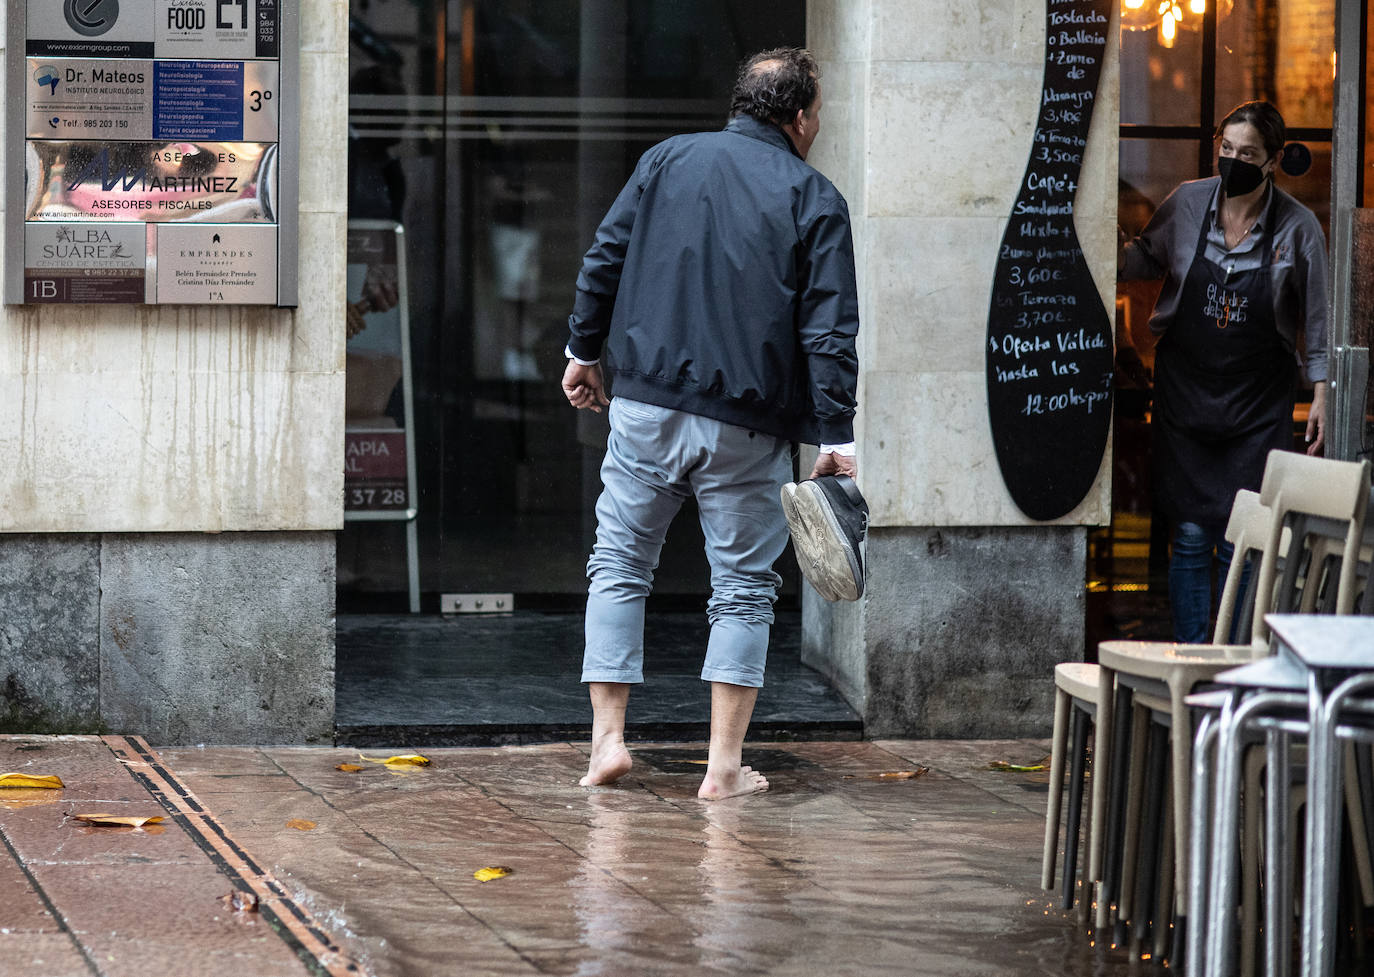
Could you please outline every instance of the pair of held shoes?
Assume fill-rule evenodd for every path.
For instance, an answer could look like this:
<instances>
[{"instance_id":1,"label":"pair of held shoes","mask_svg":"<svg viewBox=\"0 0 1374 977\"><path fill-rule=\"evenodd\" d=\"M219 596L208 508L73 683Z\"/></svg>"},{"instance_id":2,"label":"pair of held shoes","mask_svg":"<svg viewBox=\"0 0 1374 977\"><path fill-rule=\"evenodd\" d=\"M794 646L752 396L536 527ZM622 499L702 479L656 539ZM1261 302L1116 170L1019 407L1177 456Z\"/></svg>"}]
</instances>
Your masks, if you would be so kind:
<instances>
[{"instance_id":1,"label":"pair of held shoes","mask_svg":"<svg viewBox=\"0 0 1374 977\"><path fill-rule=\"evenodd\" d=\"M857 600L864 591L864 571L862 549L868 522L868 507L853 479L845 475L824 476L784 485L781 494L782 504L798 561L803 574L819 594L828 601Z\"/></svg>"}]
</instances>

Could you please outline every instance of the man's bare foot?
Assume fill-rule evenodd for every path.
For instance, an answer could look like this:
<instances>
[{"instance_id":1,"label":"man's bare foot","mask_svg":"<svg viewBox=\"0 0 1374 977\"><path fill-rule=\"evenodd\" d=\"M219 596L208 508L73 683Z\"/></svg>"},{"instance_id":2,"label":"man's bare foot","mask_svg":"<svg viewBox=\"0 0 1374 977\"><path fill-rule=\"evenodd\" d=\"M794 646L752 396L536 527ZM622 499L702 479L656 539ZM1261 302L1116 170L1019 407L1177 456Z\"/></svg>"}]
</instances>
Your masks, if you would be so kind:
<instances>
[{"instance_id":1,"label":"man's bare foot","mask_svg":"<svg viewBox=\"0 0 1374 977\"><path fill-rule=\"evenodd\" d=\"M763 792L769 789L769 783L762 774L747 766L742 766L722 776L716 775L709 769L698 792L698 798L705 800L717 800L735 796Z\"/></svg>"},{"instance_id":2,"label":"man's bare foot","mask_svg":"<svg viewBox=\"0 0 1374 977\"><path fill-rule=\"evenodd\" d=\"M630 771L633 762L630 754L622 740L594 742L587 773L578 783L585 787L606 785L614 782Z\"/></svg>"}]
</instances>

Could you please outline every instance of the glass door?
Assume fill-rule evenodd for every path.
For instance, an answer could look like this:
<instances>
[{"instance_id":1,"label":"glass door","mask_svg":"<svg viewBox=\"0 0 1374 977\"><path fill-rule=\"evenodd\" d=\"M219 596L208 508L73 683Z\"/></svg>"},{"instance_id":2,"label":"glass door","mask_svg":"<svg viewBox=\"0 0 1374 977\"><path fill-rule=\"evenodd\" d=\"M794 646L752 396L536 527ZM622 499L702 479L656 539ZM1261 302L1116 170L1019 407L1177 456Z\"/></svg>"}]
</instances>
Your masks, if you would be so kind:
<instances>
[{"instance_id":1,"label":"glass door","mask_svg":"<svg viewBox=\"0 0 1374 977\"><path fill-rule=\"evenodd\" d=\"M594 537L593 508L606 433L604 416L571 410L559 390L567 320L580 261L598 222L645 149L671 134L722 127L737 64L754 50L804 41L804 2L710 0L351 0L349 109L350 219L394 220L404 226L415 428L420 584L424 610L437 610L440 593L506 592L524 607L575 608L585 593L584 565ZM406 542L402 524L351 522L339 537L340 611L404 609ZM674 523L654 588L660 600L701 603L709 583L694 513L688 507Z\"/></svg>"}]
</instances>

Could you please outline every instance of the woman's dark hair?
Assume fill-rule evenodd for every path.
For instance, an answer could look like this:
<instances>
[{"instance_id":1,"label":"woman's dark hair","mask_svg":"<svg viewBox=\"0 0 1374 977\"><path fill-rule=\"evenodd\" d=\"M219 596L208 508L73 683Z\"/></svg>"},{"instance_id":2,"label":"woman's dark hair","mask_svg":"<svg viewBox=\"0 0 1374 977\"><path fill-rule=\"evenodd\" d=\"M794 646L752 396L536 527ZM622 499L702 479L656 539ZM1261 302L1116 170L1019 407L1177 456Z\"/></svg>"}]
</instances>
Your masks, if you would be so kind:
<instances>
[{"instance_id":1,"label":"woman's dark hair","mask_svg":"<svg viewBox=\"0 0 1374 977\"><path fill-rule=\"evenodd\" d=\"M780 48L756 53L742 64L734 87L730 111L732 116L743 113L765 122L781 125L793 122L797 112L808 110L817 96L819 71L816 61L808 51L798 48Z\"/></svg>"},{"instance_id":2,"label":"woman's dark hair","mask_svg":"<svg viewBox=\"0 0 1374 977\"><path fill-rule=\"evenodd\" d=\"M1286 136L1286 127L1283 119L1276 107L1267 101L1249 101L1236 106L1221 122L1216 131L1216 137L1220 138L1226 128L1237 123L1248 123L1258 131L1266 151L1271 158L1281 153L1285 144Z\"/></svg>"}]
</instances>

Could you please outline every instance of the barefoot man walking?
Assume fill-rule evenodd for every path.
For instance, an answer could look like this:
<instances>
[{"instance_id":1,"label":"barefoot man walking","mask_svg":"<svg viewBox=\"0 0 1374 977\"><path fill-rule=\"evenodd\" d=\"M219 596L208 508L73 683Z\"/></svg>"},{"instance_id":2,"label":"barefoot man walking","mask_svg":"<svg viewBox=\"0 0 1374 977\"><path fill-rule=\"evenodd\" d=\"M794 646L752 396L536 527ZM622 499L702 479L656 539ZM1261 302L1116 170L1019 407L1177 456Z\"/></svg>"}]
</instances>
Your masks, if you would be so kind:
<instances>
[{"instance_id":1,"label":"barefoot man walking","mask_svg":"<svg viewBox=\"0 0 1374 977\"><path fill-rule=\"evenodd\" d=\"M792 441L821 446L813 475L857 473L852 422L856 400L858 307L848 206L832 184L804 161L819 129L821 101L816 62L804 49L780 49L756 54L741 67L724 131L672 137L647 151L597 231L579 274L562 388L576 409L609 410L610 430L597 509L597 539L589 561L583 681L589 684L593 715L592 754L583 786L610 784L632 769L623 731L631 684L642 682L644 609L668 524L689 495L697 501L711 573L710 632L701 678L712 685L708 766L698 796L710 800L767 790L767 779L741 763L742 746L762 679L779 578L771 568L788 539L779 488L791 478ZM608 399L600 358L608 342L614 367L614 399Z\"/></svg>"}]
</instances>

